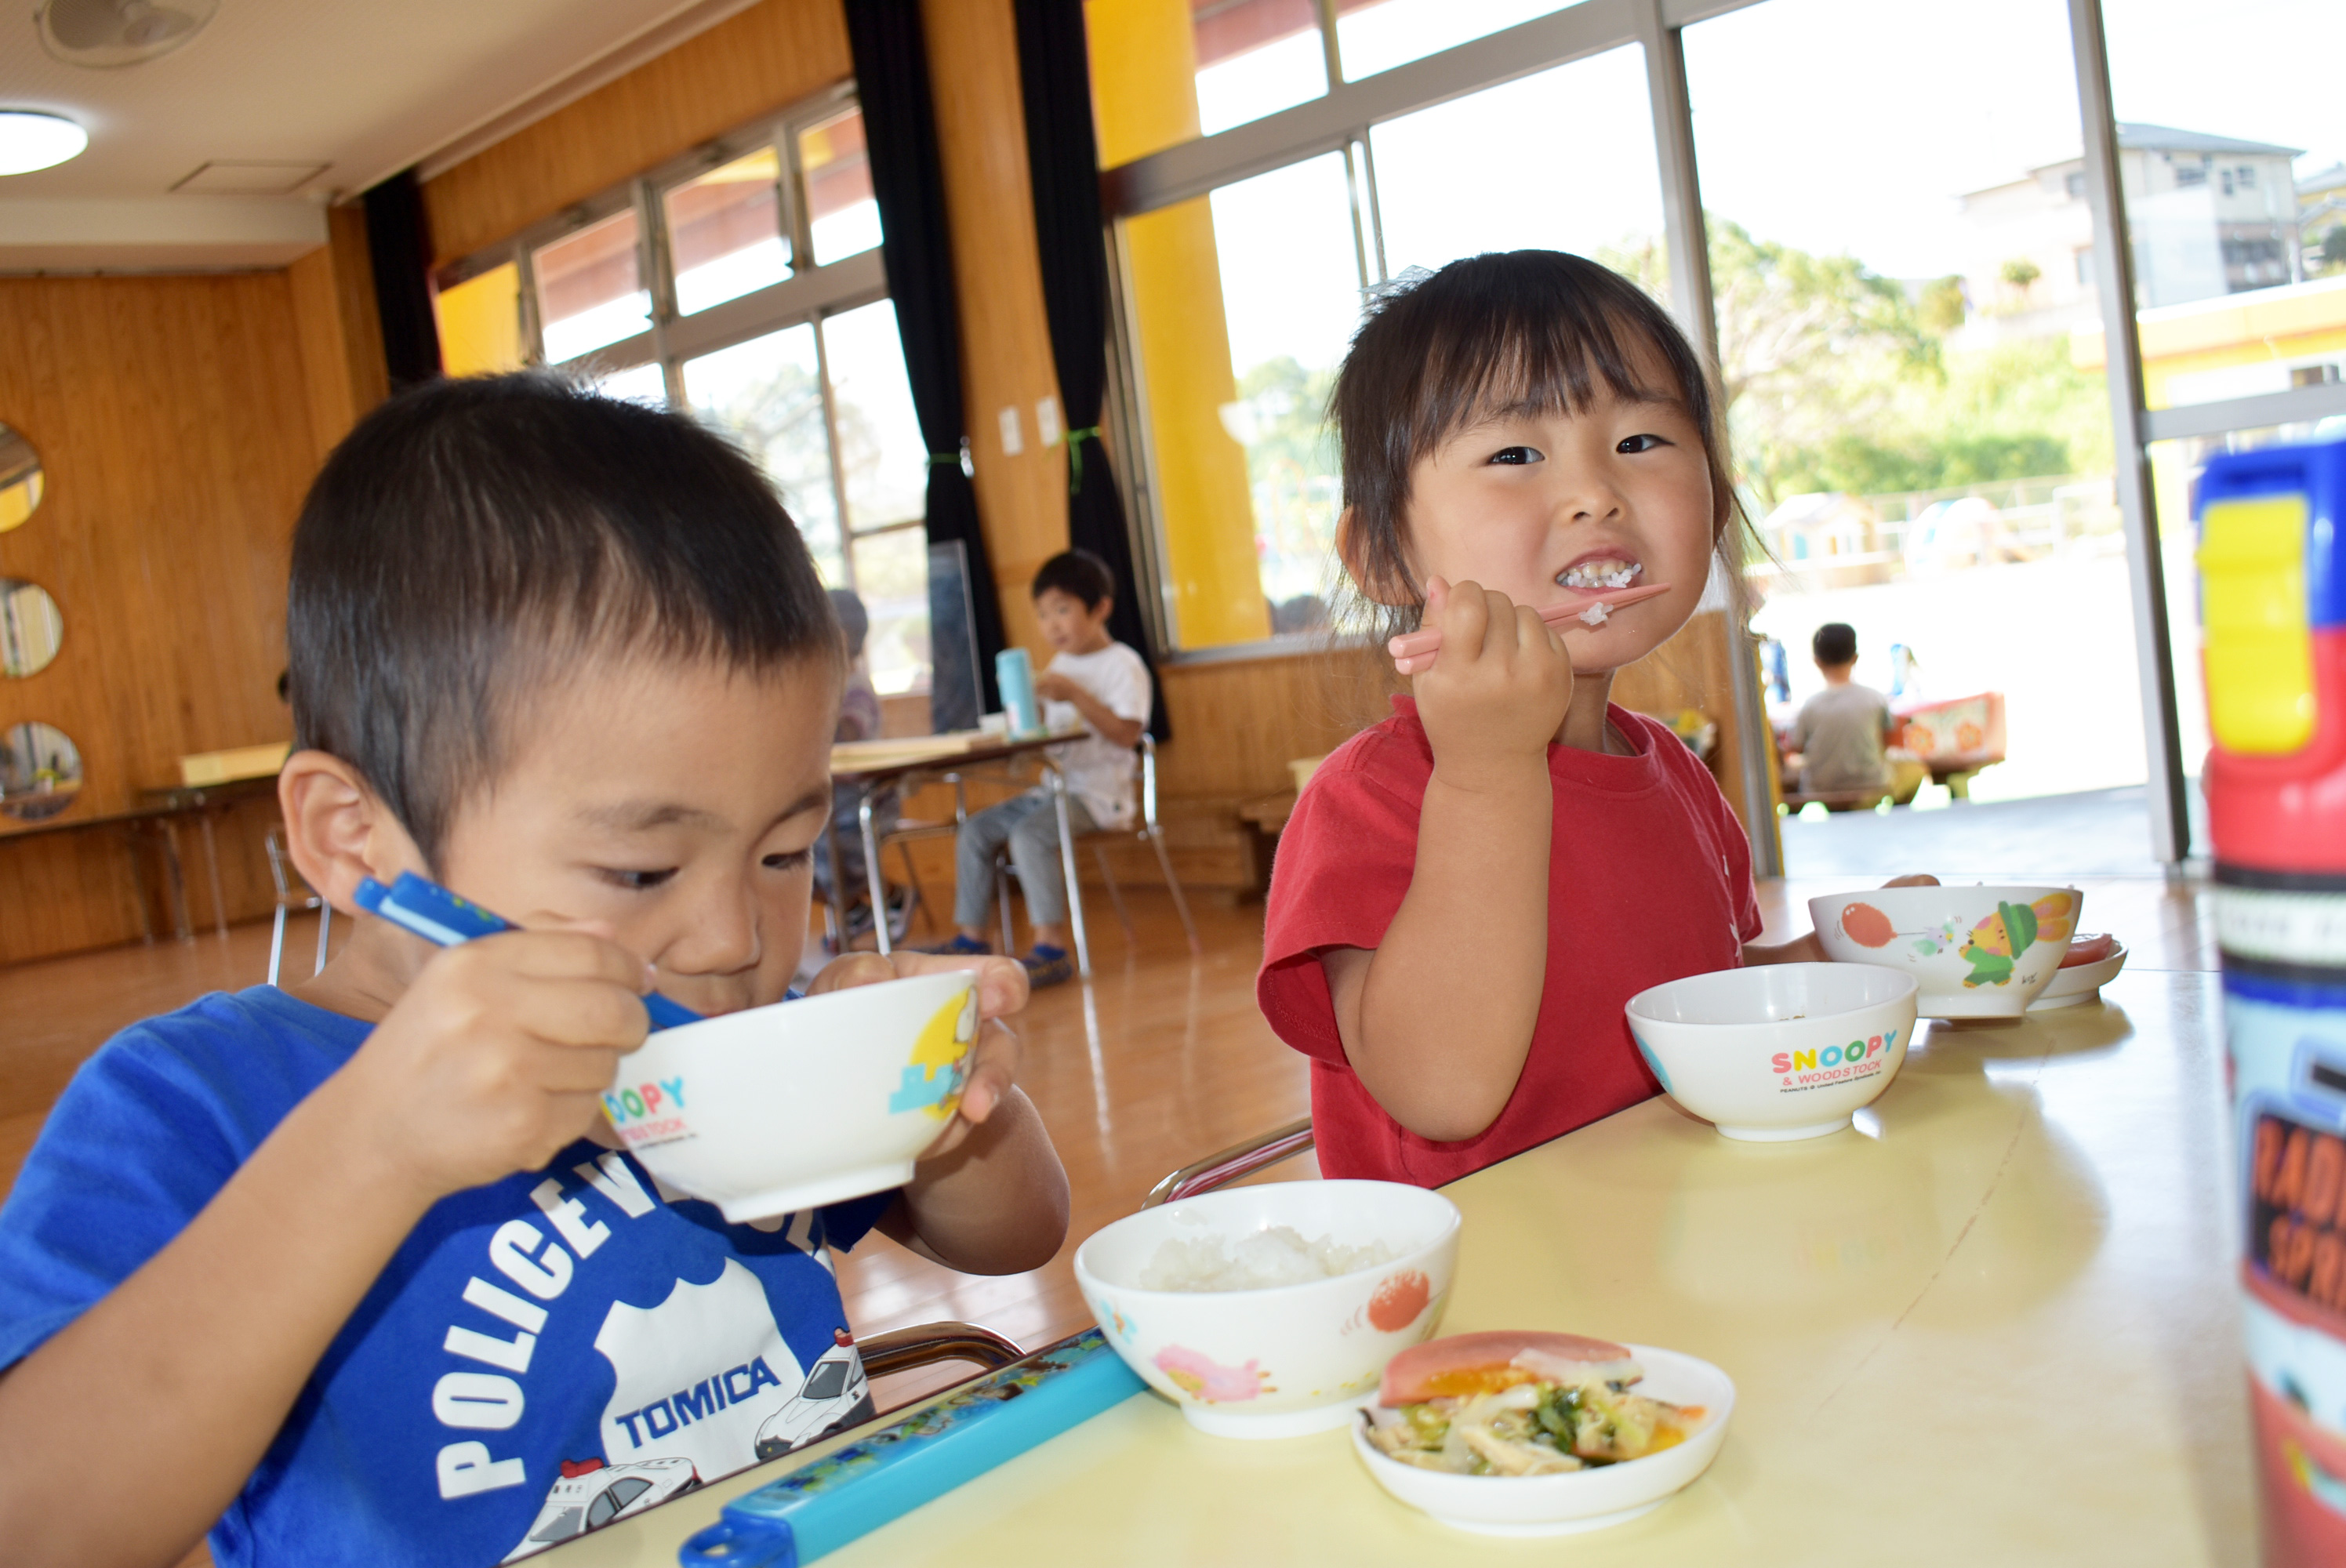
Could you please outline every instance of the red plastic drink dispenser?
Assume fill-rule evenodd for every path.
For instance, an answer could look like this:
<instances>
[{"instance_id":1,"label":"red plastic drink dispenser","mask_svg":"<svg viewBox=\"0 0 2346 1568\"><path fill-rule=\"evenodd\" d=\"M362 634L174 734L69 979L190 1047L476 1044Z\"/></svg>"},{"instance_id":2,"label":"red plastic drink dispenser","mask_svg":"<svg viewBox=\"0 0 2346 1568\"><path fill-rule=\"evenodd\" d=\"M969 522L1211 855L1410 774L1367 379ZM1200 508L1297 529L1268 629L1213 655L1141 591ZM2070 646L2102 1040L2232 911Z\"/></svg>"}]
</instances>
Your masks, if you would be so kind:
<instances>
[{"instance_id":1,"label":"red plastic drink dispenser","mask_svg":"<svg viewBox=\"0 0 2346 1568\"><path fill-rule=\"evenodd\" d=\"M2245 1204L2242 1306L2269 1564L2346 1564L2346 441L2220 455L2206 467L2197 498L2205 676L2213 746L2203 773L2216 863L2216 900L2231 1072L2238 1188Z\"/></svg>"}]
</instances>

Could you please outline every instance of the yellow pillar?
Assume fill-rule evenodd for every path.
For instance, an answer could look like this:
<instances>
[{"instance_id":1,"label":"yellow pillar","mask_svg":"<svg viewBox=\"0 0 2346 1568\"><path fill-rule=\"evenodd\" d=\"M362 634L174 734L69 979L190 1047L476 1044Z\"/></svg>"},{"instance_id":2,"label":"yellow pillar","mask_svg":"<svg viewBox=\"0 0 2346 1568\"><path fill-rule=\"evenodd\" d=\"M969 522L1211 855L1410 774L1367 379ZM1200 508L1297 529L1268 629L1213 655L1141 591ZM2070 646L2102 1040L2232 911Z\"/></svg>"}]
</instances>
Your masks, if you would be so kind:
<instances>
[{"instance_id":1,"label":"yellow pillar","mask_svg":"<svg viewBox=\"0 0 2346 1568\"><path fill-rule=\"evenodd\" d=\"M1257 565L1252 501L1244 450L1223 425L1221 410L1237 401L1209 201L1200 198L1127 220L1123 225L1131 297L1178 641L1185 647L1202 647L1267 637L1270 622ZM1192 11L1188 0L1086 0L1096 123L1103 165L1110 168L1199 135Z\"/></svg>"}]
</instances>

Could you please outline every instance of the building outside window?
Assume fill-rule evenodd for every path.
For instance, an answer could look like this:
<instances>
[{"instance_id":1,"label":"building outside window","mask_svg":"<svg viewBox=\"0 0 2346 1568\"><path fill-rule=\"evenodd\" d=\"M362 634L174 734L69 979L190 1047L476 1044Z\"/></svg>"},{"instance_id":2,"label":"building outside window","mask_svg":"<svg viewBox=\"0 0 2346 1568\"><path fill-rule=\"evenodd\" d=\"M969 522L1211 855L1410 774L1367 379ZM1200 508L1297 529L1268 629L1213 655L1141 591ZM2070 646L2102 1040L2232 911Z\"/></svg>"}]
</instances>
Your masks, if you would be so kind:
<instances>
[{"instance_id":1,"label":"building outside window","mask_svg":"<svg viewBox=\"0 0 2346 1568\"><path fill-rule=\"evenodd\" d=\"M505 243L450 265L435 280L444 365L453 375L543 364L566 368L614 396L687 409L749 450L780 492L827 585L853 588L865 601L872 626L866 647L875 686L883 695L927 690L931 670L924 507L927 465L877 248L882 238L858 106L844 89L832 91L580 204Z\"/></svg>"}]
</instances>

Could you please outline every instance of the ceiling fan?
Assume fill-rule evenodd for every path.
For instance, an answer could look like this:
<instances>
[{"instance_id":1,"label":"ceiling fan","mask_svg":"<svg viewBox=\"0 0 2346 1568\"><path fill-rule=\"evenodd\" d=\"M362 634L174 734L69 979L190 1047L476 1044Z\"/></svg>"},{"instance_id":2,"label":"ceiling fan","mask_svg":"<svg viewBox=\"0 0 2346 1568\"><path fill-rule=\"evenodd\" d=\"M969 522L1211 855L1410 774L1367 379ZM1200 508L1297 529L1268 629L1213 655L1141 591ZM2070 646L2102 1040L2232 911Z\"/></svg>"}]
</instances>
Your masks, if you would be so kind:
<instances>
[{"instance_id":1,"label":"ceiling fan","mask_svg":"<svg viewBox=\"0 0 2346 1568\"><path fill-rule=\"evenodd\" d=\"M219 0L44 0L37 13L37 26L45 48L58 60L85 67L109 68L139 64L169 53L189 42L215 16Z\"/></svg>"}]
</instances>

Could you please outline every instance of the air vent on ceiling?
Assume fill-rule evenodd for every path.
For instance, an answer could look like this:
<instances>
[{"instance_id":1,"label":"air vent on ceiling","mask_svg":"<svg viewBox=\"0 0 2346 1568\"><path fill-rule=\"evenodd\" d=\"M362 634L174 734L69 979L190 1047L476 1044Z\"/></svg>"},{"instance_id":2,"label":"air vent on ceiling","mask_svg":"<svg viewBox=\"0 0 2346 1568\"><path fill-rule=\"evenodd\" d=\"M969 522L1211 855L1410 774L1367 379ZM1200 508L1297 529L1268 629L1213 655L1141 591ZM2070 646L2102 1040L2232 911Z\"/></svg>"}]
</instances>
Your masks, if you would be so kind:
<instances>
[{"instance_id":1,"label":"air vent on ceiling","mask_svg":"<svg viewBox=\"0 0 2346 1568\"><path fill-rule=\"evenodd\" d=\"M216 15L219 0L44 0L37 13L37 26L43 44L52 56L67 63L97 69L138 65L168 53L189 42Z\"/></svg>"},{"instance_id":2,"label":"air vent on ceiling","mask_svg":"<svg viewBox=\"0 0 2346 1568\"><path fill-rule=\"evenodd\" d=\"M326 163L304 161L215 160L206 162L169 188L178 193L243 196L291 194L329 167Z\"/></svg>"}]
</instances>

